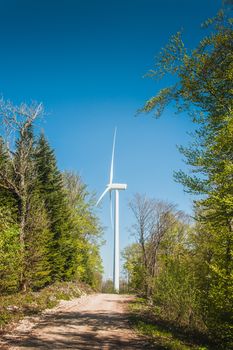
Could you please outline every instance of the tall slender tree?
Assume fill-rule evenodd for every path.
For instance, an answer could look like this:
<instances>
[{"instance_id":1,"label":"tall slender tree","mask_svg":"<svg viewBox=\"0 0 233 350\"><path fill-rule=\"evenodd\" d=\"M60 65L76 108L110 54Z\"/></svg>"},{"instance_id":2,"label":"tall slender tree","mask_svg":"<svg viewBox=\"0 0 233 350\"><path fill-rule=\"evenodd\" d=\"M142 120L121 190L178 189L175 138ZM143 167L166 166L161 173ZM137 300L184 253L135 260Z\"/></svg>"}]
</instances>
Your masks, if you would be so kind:
<instances>
[{"instance_id":1,"label":"tall slender tree","mask_svg":"<svg viewBox=\"0 0 233 350\"><path fill-rule=\"evenodd\" d=\"M73 221L72 223L71 213L68 206L65 192L63 186L62 176L57 167L56 160L53 150L50 147L48 142L45 138L43 134L41 134L37 143L35 153L35 160L38 177L38 190L42 199L44 202L49 222L49 228L53 235L50 247L49 260L50 258L52 280L63 279L69 279L74 273L74 269L75 249L72 243Z\"/></svg>"},{"instance_id":2,"label":"tall slender tree","mask_svg":"<svg viewBox=\"0 0 233 350\"><path fill-rule=\"evenodd\" d=\"M102 268L102 263L99 252L101 241L102 229L96 216L93 209L95 202L93 196L88 191L87 187L83 182L81 178L78 174L71 172L63 172L63 180L68 200L68 205L71 212L73 224L73 245L76 250L76 264L75 273L76 277L98 289L100 289Z\"/></svg>"},{"instance_id":3,"label":"tall slender tree","mask_svg":"<svg viewBox=\"0 0 233 350\"><path fill-rule=\"evenodd\" d=\"M30 201L32 194L35 180L34 171L34 164L32 158L34 143L33 132L32 128L35 121L43 112L43 108L41 104L34 104L30 106L23 104L19 106L14 106L9 102L2 100L0 102L0 116L2 120L1 127L5 139L1 146L4 151L0 169L0 187L8 192L17 202L17 217L19 228L20 247L22 260L22 265L20 281L21 290L26 290L28 286L28 281L26 277L26 257L25 253L26 245L26 234L27 218L30 211ZM14 143L14 139L16 139L16 146Z\"/></svg>"}]
</instances>

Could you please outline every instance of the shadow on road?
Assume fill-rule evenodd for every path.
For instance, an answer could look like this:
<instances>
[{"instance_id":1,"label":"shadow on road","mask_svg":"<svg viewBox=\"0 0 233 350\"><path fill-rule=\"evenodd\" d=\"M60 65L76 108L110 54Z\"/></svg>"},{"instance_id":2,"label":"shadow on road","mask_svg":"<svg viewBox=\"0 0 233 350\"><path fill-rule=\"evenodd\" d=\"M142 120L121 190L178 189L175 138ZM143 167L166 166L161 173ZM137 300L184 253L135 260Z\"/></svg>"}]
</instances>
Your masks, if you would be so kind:
<instances>
[{"instance_id":1,"label":"shadow on road","mask_svg":"<svg viewBox=\"0 0 233 350\"><path fill-rule=\"evenodd\" d=\"M86 312L61 312L57 314L46 315L40 323L35 326L30 334L26 333L21 333L19 337L13 338L8 336L5 340L8 345L21 349L51 349L55 350L76 349L88 350L91 349L109 349L107 350L120 349L128 350L131 349L155 349L142 339L132 334L128 321L128 315L117 313L108 314L104 309L103 312L94 313ZM160 349L160 347L155 348Z\"/></svg>"}]
</instances>

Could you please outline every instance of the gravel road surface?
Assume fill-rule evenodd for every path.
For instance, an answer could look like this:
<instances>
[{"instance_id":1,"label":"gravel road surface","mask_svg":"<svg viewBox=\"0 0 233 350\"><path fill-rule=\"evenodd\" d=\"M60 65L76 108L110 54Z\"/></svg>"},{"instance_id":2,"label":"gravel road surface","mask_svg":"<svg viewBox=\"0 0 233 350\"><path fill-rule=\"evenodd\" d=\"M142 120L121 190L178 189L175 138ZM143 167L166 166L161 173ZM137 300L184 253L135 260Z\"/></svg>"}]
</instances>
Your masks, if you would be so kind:
<instances>
[{"instance_id":1,"label":"gravel road surface","mask_svg":"<svg viewBox=\"0 0 233 350\"><path fill-rule=\"evenodd\" d=\"M148 343L131 329L128 320L127 307L127 303L132 300L132 296L109 294L95 294L67 301L63 301L55 308L51 310L47 310L39 317L27 317L19 323L12 333L4 336L3 343L0 343L0 349L19 350L45 349L57 350L74 349L86 350L101 349L105 350L122 349L126 350L141 349L152 349Z\"/></svg>"}]
</instances>

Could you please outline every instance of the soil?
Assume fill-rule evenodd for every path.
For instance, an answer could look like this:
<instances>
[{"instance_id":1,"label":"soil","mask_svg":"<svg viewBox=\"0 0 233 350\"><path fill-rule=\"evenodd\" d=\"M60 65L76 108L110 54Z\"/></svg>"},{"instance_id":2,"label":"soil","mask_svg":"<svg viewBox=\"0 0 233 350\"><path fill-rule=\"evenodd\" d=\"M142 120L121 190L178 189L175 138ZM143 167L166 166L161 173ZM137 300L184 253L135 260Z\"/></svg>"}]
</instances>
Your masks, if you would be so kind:
<instances>
[{"instance_id":1,"label":"soil","mask_svg":"<svg viewBox=\"0 0 233 350\"><path fill-rule=\"evenodd\" d=\"M127 305L133 298L133 296L109 294L94 294L71 300L72 301L62 301L58 306L51 310L47 310L39 317L26 317L17 325L11 333L5 335L0 343L0 349L5 350L15 350L50 349L54 350L77 349L86 350L101 349L105 350L122 349L126 350L137 349L152 349L151 345L147 343L145 339L136 334L131 328L128 319Z\"/></svg>"}]
</instances>

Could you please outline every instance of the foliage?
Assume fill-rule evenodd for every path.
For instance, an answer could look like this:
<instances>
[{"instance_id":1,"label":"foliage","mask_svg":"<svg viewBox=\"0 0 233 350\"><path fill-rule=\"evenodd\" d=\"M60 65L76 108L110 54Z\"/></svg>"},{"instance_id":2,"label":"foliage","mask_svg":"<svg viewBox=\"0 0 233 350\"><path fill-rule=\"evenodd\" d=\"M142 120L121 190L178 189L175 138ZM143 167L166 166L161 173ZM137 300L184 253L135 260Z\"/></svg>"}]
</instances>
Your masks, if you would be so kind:
<instances>
[{"instance_id":1,"label":"foliage","mask_svg":"<svg viewBox=\"0 0 233 350\"><path fill-rule=\"evenodd\" d=\"M155 277L158 273L158 262L160 247L165 237L167 236L176 230L181 221L178 221L178 217L182 214L178 212L173 204L166 202L148 198L144 195L136 194L130 202L129 205L135 217L135 224L133 225L132 232L137 240L138 245L132 245L131 247L132 251L125 249L125 254L126 262L125 267L129 270L134 271L131 278L134 285L138 284L137 288L144 292L149 297L151 296Z\"/></svg>"},{"instance_id":2,"label":"foliage","mask_svg":"<svg viewBox=\"0 0 233 350\"><path fill-rule=\"evenodd\" d=\"M129 246L126 247L122 253L122 255L124 262L123 266L125 273L127 277L126 278L128 281L128 285L129 291L138 293L139 294L143 293L146 294L145 285L145 268L143 263L143 259L142 252L140 245L138 243L134 243Z\"/></svg>"},{"instance_id":3,"label":"foliage","mask_svg":"<svg viewBox=\"0 0 233 350\"><path fill-rule=\"evenodd\" d=\"M137 213L136 218L136 223L133 227L138 242L126 247L123 254L124 262L124 266L130 290L148 298L154 306L155 312L163 319L170 322L175 322L179 325L197 329L201 331L205 331L205 326L199 310L199 292L196 284L195 267L192 262L194 251L193 233L194 229L191 225L190 220L185 214L176 210L174 205L148 198L144 196L136 195L130 203L130 207L134 209L134 213Z\"/></svg>"},{"instance_id":4,"label":"foliage","mask_svg":"<svg viewBox=\"0 0 233 350\"><path fill-rule=\"evenodd\" d=\"M141 298L137 298L136 300L132 301L130 305L131 317L131 323L137 332L145 336L154 344L156 348L160 349L181 350L185 350L192 349L201 350L216 349L213 344L209 344L207 339L201 334L191 332L184 328L170 322L166 322L157 316L156 316L146 300Z\"/></svg>"},{"instance_id":5,"label":"foliage","mask_svg":"<svg viewBox=\"0 0 233 350\"><path fill-rule=\"evenodd\" d=\"M113 281L110 279L106 279L108 280L103 281L102 286L102 293L114 293L114 288Z\"/></svg>"},{"instance_id":6,"label":"foliage","mask_svg":"<svg viewBox=\"0 0 233 350\"><path fill-rule=\"evenodd\" d=\"M0 330L5 329L10 322L18 320L26 316L30 315L39 314L45 309L51 308L57 305L61 299L64 300L69 300L73 298L93 292L91 288L83 283L79 282L57 282L54 284L46 287L39 291L35 292L29 291L25 294L26 293L16 293L9 295L0 296Z\"/></svg>"},{"instance_id":7,"label":"foliage","mask_svg":"<svg viewBox=\"0 0 233 350\"><path fill-rule=\"evenodd\" d=\"M102 262L100 257L99 248L102 243L101 239L102 229L96 216L93 209L94 205L93 195L89 194L87 187L83 182L81 178L78 174L71 172L63 172L63 183L68 200L68 204L71 214L73 226L72 234L73 238L73 243L72 243L76 250L75 272L75 276L86 283L90 284L94 289L101 289L101 281L102 279L101 274L103 271Z\"/></svg>"},{"instance_id":8,"label":"foliage","mask_svg":"<svg viewBox=\"0 0 233 350\"><path fill-rule=\"evenodd\" d=\"M51 267L51 277L53 281L61 279L70 279L74 272L74 267L75 251L72 242L72 233L73 227L64 188L63 189L62 175L58 169L56 163L56 159L53 151L50 147L44 135L40 135L35 151L35 163L38 174L37 185L38 190L43 201L47 212L49 223L49 229L52 233L52 239L51 241L49 258Z\"/></svg>"},{"instance_id":9,"label":"foliage","mask_svg":"<svg viewBox=\"0 0 233 350\"><path fill-rule=\"evenodd\" d=\"M19 275L21 267L20 245L19 240L19 229L16 223L9 222L9 211L4 209L3 207L0 207L0 233L1 231L0 240L0 293L13 292L17 291L19 287Z\"/></svg>"},{"instance_id":10,"label":"foliage","mask_svg":"<svg viewBox=\"0 0 233 350\"><path fill-rule=\"evenodd\" d=\"M232 334L233 320L232 308L233 302L233 258L233 161L232 157L233 151L233 38L232 19L230 15L231 5L228 9L219 11L215 18L207 20L202 26L208 29L208 34L202 39L197 47L191 51L186 48L181 38L181 32L174 35L168 44L161 52L156 61L155 68L147 74L153 78L161 78L167 75L173 75L174 86L164 88L144 104L142 111L146 112L155 111L156 116L160 116L167 104L175 102L178 112L187 111L196 127L192 142L189 147L180 147L181 153L185 156L186 162L190 167L192 174L187 174L182 171L176 172L175 179L183 184L187 192L203 196L195 202L195 218L197 222L195 237L193 244L193 255L197 268L190 261L191 271L195 275L196 287L199 292L199 308L202 312L203 320L214 337L227 346L233 342ZM184 278L182 285L187 282Z\"/></svg>"},{"instance_id":11,"label":"foliage","mask_svg":"<svg viewBox=\"0 0 233 350\"><path fill-rule=\"evenodd\" d=\"M16 106L1 99L0 104L1 129L0 142L0 256L0 293L9 293L21 291L38 290L57 281L68 281L76 279L86 282L96 288L100 288L102 267L99 251L102 230L93 210L93 204L89 198L86 186L77 175L67 173L63 175L58 169L54 152L43 134L36 136L34 132L34 124L43 112L43 104L37 104ZM77 184L71 186L72 181Z\"/></svg>"},{"instance_id":12,"label":"foliage","mask_svg":"<svg viewBox=\"0 0 233 350\"><path fill-rule=\"evenodd\" d=\"M27 222L26 244L25 249L26 277L28 281L28 287L36 290L41 288L45 286L50 283L52 279L51 272L51 263L49 259L50 252L52 239L53 237L51 232L49 229L49 223L45 207L39 196L35 193L31 200L31 209L28 215Z\"/></svg>"}]
</instances>

